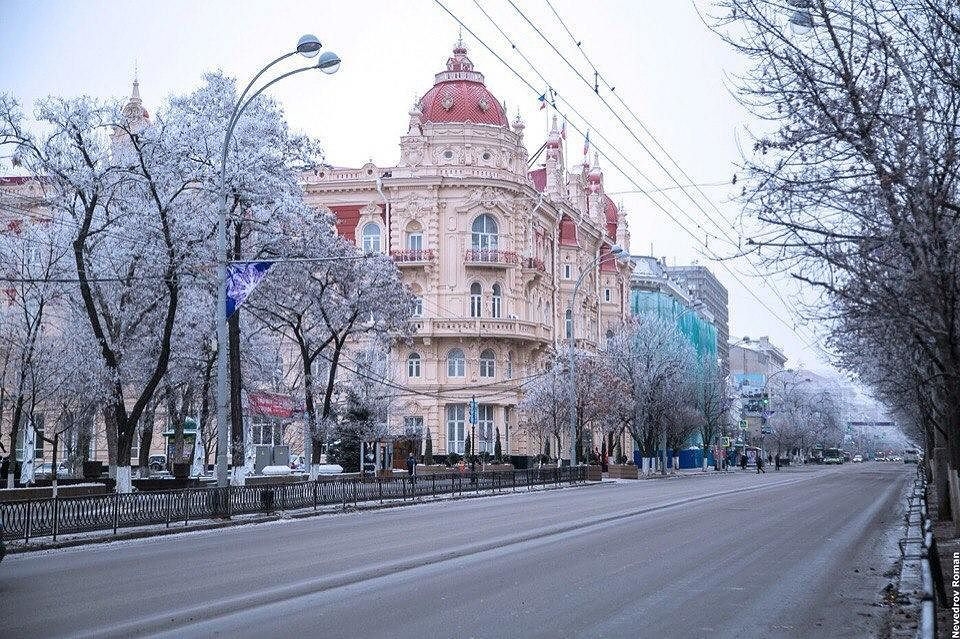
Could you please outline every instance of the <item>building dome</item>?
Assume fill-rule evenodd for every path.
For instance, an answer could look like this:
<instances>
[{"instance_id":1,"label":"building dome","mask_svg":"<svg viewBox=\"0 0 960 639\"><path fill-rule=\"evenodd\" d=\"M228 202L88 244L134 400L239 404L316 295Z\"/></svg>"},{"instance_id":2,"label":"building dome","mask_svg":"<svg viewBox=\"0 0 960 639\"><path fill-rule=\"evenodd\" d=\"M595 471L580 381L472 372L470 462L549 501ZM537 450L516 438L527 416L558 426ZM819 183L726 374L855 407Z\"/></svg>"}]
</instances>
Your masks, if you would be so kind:
<instances>
[{"instance_id":1,"label":"building dome","mask_svg":"<svg viewBox=\"0 0 960 639\"><path fill-rule=\"evenodd\" d=\"M607 233L610 237L615 238L617 233L619 212L618 208L610 197L604 194L604 209L606 228Z\"/></svg>"},{"instance_id":2,"label":"building dome","mask_svg":"<svg viewBox=\"0 0 960 639\"><path fill-rule=\"evenodd\" d=\"M467 56L467 50L460 42L453 50L453 54L447 61L447 70L435 75L435 85L419 100L423 123L470 123L500 126L509 129L509 121L501 104L486 88L483 75L473 70L473 64Z\"/></svg>"}]
</instances>

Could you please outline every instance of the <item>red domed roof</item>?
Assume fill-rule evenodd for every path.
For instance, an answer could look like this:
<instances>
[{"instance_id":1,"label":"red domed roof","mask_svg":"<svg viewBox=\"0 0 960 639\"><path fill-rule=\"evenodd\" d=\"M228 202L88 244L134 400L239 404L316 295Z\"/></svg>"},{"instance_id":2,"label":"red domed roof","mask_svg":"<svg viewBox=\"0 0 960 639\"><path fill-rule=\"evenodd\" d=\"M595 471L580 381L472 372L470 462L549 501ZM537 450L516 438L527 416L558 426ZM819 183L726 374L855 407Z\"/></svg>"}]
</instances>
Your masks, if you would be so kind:
<instances>
[{"instance_id":1,"label":"red domed roof","mask_svg":"<svg viewBox=\"0 0 960 639\"><path fill-rule=\"evenodd\" d=\"M483 124L501 126L509 129L509 123L503 107L485 86L483 75L473 70L473 64L467 56L466 48L459 44L453 51L453 56L447 60L447 70L435 75L435 85L420 99L420 106L423 122L446 123L450 122Z\"/></svg>"},{"instance_id":2,"label":"red domed roof","mask_svg":"<svg viewBox=\"0 0 960 639\"><path fill-rule=\"evenodd\" d=\"M604 209L607 233L610 237L615 238L617 233L619 212L617 207L611 198L605 194L604 197Z\"/></svg>"}]
</instances>

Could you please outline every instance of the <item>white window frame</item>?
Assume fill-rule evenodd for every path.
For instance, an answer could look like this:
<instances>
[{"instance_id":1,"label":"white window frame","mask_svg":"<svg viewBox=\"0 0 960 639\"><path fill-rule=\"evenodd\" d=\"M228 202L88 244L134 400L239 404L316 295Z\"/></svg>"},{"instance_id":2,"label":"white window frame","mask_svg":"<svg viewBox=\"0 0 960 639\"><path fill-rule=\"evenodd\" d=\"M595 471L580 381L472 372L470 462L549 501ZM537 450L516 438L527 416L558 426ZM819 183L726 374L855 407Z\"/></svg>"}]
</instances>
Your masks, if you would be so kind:
<instances>
[{"instance_id":1,"label":"white window frame","mask_svg":"<svg viewBox=\"0 0 960 639\"><path fill-rule=\"evenodd\" d=\"M573 325L572 310L568 309L565 313L565 335L568 340L572 338L573 334Z\"/></svg>"},{"instance_id":2,"label":"white window frame","mask_svg":"<svg viewBox=\"0 0 960 639\"><path fill-rule=\"evenodd\" d=\"M456 348L448 352L447 357L447 376L453 378L465 377L466 360L464 352L462 349ZM459 357L454 358L454 354L459 354Z\"/></svg>"},{"instance_id":3,"label":"white window frame","mask_svg":"<svg viewBox=\"0 0 960 639\"><path fill-rule=\"evenodd\" d=\"M418 231L409 233L407 237L407 249L413 251L421 251L423 248L423 237L422 232Z\"/></svg>"},{"instance_id":4,"label":"white window frame","mask_svg":"<svg viewBox=\"0 0 960 639\"><path fill-rule=\"evenodd\" d=\"M499 245L499 227L495 218L489 214L482 214L476 217L471 226L471 246L473 250L496 250Z\"/></svg>"},{"instance_id":5,"label":"white window frame","mask_svg":"<svg viewBox=\"0 0 960 639\"><path fill-rule=\"evenodd\" d=\"M471 283L470 292L470 318L480 318L482 315L482 285L477 282Z\"/></svg>"},{"instance_id":6,"label":"white window frame","mask_svg":"<svg viewBox=\"0 0 960 639\"><path fill-rule=\"evenodd\" d=\"M568 280L572 278L572 268L571 264L563 264L563 277Z\"/></svg>"},{"instance_id":7,"label":"white window frame","mask_svg":"<svg viewBox=\"0 0 960 639\"><path fill-rule=\"evenodd\" d=\"M420 355L414 352L409 354L407 360L407 376L410 378L421 378L422 360Z\"/></svg>"},{"instance_id":8,"label":"white window frame","mask_svg":"<svg viewBox=\"0 0 960 639\"><path fill-rule=\"evenodd\" d=\"M466 427L466 404L448 404L446 410L446 416L447 452L452 453L463 454L464 450Z\"/></svg>"},{"instance_id":9,"label":"white window frame","mask_svg":"<svg viewBox=\"0 0 960 639\"><path fill-rule=\"evenodd\" d=\"M478 404L477 434L477 453L486 452L493 453L495 445L494 434L494 410L495 406L491 404Z\"/></svg>"},{"instance_id":10,"label":"white window frame","mask_svg":"<svg viewBox=\"0 0 960 639\"><path fill-rule=\"evenodd\" d=\"M491 318L501 318L502 314L502 288L499 283L495 283L492 288L491 309Z\"/></svg>"},{"instance_id":11,"label":"white window frame","mask_svg":"<svg viewBox=\"0 0 960 639\"><path fill-rule=\"evenodd\" d=\"M480 377L485 378L494 378L496 371L496 357L494 351L491 349L485 349L481 352L479 361L480 371ZM490 355L490 357L485 357L485 355Z\"/></svg>"},{"instance_id":12,"label":"white window frame","mask_svg":"<svg viewBox=\"0 0 960 639\"><path fill-rule=\"evenodd\" d=\"M415 296L413 301L414 303L413 317L423 317L423 298L419 296Z\"/></svg>"},{"instance_id":13,"label":"white window frame","mask_svg":"<svg viewBox=\"0 0 960 639\"><path fill-rule=\"evenodd\" d=\"M368 222L361 228L361 246L363 253L382 253L382 230L379 224L375 222ZM371 228L376 228L376 234L368 233Z\"/></svg>"}]
</instances>

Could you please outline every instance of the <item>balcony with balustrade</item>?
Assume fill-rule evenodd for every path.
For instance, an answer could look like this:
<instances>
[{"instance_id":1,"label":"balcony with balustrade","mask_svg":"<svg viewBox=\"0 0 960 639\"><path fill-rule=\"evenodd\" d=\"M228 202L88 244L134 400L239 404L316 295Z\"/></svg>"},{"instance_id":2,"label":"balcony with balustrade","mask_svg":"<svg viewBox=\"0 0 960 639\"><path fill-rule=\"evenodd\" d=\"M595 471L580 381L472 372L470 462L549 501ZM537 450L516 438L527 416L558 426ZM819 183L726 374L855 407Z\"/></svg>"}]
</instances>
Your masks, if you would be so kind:
<instances>
[{"instance_id":1,"label":"balcony with balustrade","mask_svg":"<svg viewBox=\"0 0 960 639\"><path fill-rule=\"evenodd\" d=\"M529 340L545 343L551 342L553 338L551 327L540 323L512 318L468 318L454 319L422 318L414 321L414 329L416 337L454 337L477 336L489 338Z\"/></svg>"},{"instance_id":2,"label":"balcony with balustrade","mask_svg":"<svg viewBox=\"0 0 960 639\"><path fill-rule=\"evenodd\" d=\"M496 249L470 249L465 252L464 261L466 267L487 268L504 269L514 267L519 264L518 256L515 252Z\"/></svg>"},{"instance_id":3,"label":"balcony with balustrade","mask_svg":"<svg viewBox=\"0 0 960 639\"><path fill-rule=\"evenodd\" d=\"M433 250L427 249L403 249L390 252L391 257L399 268L418 267L423 267L434 262L435 258L435 254Z\"/></svg>"}]
</instances>

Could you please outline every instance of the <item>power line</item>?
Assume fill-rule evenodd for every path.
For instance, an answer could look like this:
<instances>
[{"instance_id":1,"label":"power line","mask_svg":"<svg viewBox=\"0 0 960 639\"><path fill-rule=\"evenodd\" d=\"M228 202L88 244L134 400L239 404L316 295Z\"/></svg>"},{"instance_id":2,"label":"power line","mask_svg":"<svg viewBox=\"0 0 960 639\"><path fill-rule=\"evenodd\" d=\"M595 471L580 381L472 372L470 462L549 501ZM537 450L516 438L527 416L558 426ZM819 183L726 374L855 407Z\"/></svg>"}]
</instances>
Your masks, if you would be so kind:
<instances>
[{"instance_id":1,"label":"power line","mask_svg":"<svg viewBox=\"0 0 960 639\"><path fill-rule=\"evenodd\" d=\"M536 95L541 95L537 88L532 84L489 45L472 30L440 0L434 0L447 14L474 38L492 55ZM713 257L745 290L764 308L777 320L803 341L795 325L784 319L777 313L750 288L740 278L725 262ZM681 229L699 244L703 244L706 249L712 253L707 245L702 241L656 200L647 194L648 199ZM641 186L625 171L608 155L598 148L598 153L639 190ZM582 135L585 133L572 121L567 119L573 129ZM803 343L809 348L815 348L809 341ZM581 116L585 123L590 124L586 119ZM564 114L557 110L562 115Z\"/></svg>"},{"instance_id":2,"label":"power line","mask_svg":"<svg viewBox=\"0 0 960 639\"><path fill-rule=\"evenodd\" d=\"M743 252L739 241L734 241L726 231L680 183L658 158L638 136L600 93L596 78L592 87L589 81L556 47L543 33L520 9L512 0L506 0L514 9L538 35L564 62L597 96L625 129L676 186L680 188L687 197L738 251ZM622 97L614 91L614 87L601 76L597 68L582 49L580 41L576 40L551 4L546 0L552 11L594 71L595 77L601 79L640 126L644 132L679 171L688 182L693 181L632 110L626 104ZM786 308L790 306L780 292L766 282L766 277L747 257L747 263ZM730 224L719 209L699 187L694 187L726 224ZM679 205L669 200L680 209Z\"/></svg>"},{"instance_id":3,"label":"power line","mask_svg":"<svg viewBox=\"0 0 960 639\"><path fill-rule=\"evenodd\" d=\"M578 117L584 122L588 122L586 118L575 106L554 90L550 83L538 69L503 30L499 25L483 8L477 0L473 0L481 12L513 49L548 88L551 98L551 104L557 112L555 99L564 104ZM658 189L652 180L648 177L614 144L596 128L587 126L589 130L593 130L602 142L635 170L640 178L649 184L649 192L663 192L662 188ZM707 230L681 206L668 195L663 196L682 215L707 236L719 240L723 240L739 250L740 244L729 239L717 236Z\"/></svg>"}]
</instances>

